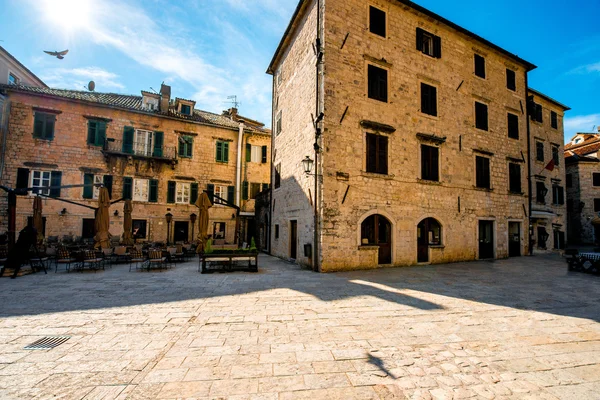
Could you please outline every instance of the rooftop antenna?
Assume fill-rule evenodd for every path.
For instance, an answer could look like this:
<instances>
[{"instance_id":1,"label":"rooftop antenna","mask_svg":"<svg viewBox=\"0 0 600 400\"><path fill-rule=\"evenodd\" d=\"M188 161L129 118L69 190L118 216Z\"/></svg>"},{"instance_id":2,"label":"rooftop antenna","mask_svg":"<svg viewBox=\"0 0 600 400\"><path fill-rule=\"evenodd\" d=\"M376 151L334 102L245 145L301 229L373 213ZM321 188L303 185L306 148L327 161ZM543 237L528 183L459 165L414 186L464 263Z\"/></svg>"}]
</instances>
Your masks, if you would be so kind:
<instances>
[{"instance_id":1,"label":"rooftop antenna","mask_svg":"<svg viewBox=\"0 0 600 400\"><path fill-rule=\"evenodd\" d=\"M155 94L159 94L151 87L150 88Z\"/></svg>"},{"instance_id":2,"label":"rooftop antenna","mask_svg":"<svg viewBox=\"0 0 600 400\"><path fill-rule=\"evenodd\" d=\"M88 83L87 88L90 92L93 92L95 89L95 83L93 80Z\"/></svg>"},{"instance_id":3,"label":"rooftop antenna","mask_svg":"<svg viewBox=\"0 0 600 400\"><path fill-rule=\"evenodd\" d=\"M242 103L237 101L237 97L236 95L232 95L227 97L228 101L225 103L229 103L233 105L233 107L237 109Z\"/></svg>"}]
</instances>

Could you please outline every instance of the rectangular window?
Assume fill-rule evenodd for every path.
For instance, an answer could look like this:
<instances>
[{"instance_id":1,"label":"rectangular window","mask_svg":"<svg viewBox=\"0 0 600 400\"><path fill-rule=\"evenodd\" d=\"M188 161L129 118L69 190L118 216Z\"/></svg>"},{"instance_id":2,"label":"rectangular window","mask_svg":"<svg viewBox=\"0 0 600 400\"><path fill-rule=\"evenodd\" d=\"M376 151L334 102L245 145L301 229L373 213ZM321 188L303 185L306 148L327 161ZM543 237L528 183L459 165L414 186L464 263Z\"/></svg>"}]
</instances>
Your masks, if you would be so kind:
<instances>
[{"instance_id":1,"label":"rectangular window","mask_svg":"<svg viewBox=\"0 0 600 400\"><path fill-rule=\"evenodd\" d=\"M227 199L228 197L228 191L227 186L218 185L214 185L214 195L219 197L223 199ZM225 202L215 197L214 200L214 204L226 204Z\"/></svg>"},{"instance_id":2,"label":"rectangular window","mask_svg":"<svg viewBox=\"0 0 600 400\"><path fill-rule=\"evenodd\" d=\"M554 185L553 188L553 204L556 205L563 205L564 203L564 188L560 186Z\"/></svg>"},{"instance_id":3,"label":"rectangular window","mask_svg":"<svg viewBox=\"0 0 600 400\"><path fill-rule=\"evenodd\" d=\"M105 141L106 133L106 122L102 121L94 120L88 120L88 129L87 144L95 146L103 146Z\"/></svg>"},{"instance_id":4,"label":"rectangular window","mask_svg":"<svg viewBox=\"0 0 600 400\"><path fill-rule=\"evenodd\" d=\"M191 115L191 105L181 104L181 114L187 115Z\"/></svg>"},{"instance_id":5,"label":"rectangular window","mask_svg":"<svg viewBox=\"0 0 600 400\"><path fill-rule=\"evenodd\" d=\"M491 189L490 168L490 159L486 157L476 156L476 186L480 188Z\"/></svg>"},{"instance_id":6,"label":"rectangular window","mask_svg":"<svg viewBox=\"0 0 600 400\"><path fill-rule=\"evenodd\" d=\"M513 163L509 163L509 191L513 193L518 193L518 194L522 193L521 184L521 168L519 164Z\"/></svg>"},{"instance_id":7,"label":"rectangular window","mask_svg":"<svg viewBox=\"0 0 600 400\"><path fill-rule=\"evenodd\" d=\"M476 128L487 131L488 129L488 106L485 104L479 102L475 102L475 122Z\"/></svg>"},{"instance_id":8,"label":"rectangular window","mask_svg":"<svg viewBox=\"0 0 600 400\"><path fill-rule=\"evenodd\" d=\"M566 174L566 187L568 188L572 188L573 184L573 178L572 174Z\"/></svg>"},{"instance_id":9,"label":"rectangular window","mask_svg":"<svg viewBox=\"0 0 600 400\"><path fill-rule=\"evenodd\" d=\"M366 165L366 171L368 172L380 174L388 174L388 138L384 136L372 134L367 134L366 137L367 156Z\"/></svg>"},{"instance_id":10,"label":"rectangular window","mask_svg":"<svg viewBox=\"0 0 600 400\"><path fill-rule=\"evenodd\" d=\"M279 224L275 224L275 239L279 239Z\"/></svg>"},{"instance_id":11,"label":"rectangular window","mask_svg":"<svg viewBox=\"0 0 600 400\"><path fill-rule=\"evenodd\" d=\"M148 179L133 179L133 191L132 200L137 201L141 201L145 202L148 201L149 195L148 191L149 183Z\"/></svg>"},{"instance_id":12,"label":"rectangular window","mask_svg":"<svg viewBox=\"0 0 600 400\"><path fill-rule=\"evenodd\" d=\"M386 12L373 6L369 6L369 28L370 32L383 37L386 37Z\"/></svg>"},{"instance_id":13,"label":"rectangular window","mask_svg":"<svg viewBox=\"0 0 600 400\"><path fill-rule=\"evenodd\" d=\"M425 145L421 145L421 179L425 180L434 181L439 181L439 148Z\"/></svg>"},{"instance_id":14,"label":"rectangular window","mask_svg":"<svg viewBox=\"0 0 600 400\"><path fill-rule=\"evenodd\" d=\"M98 185L103 185L104 183L104 176L102 175L94 175L93 179L93 183L99 186L94 186L93 189L93 199L98 199L99 195L100 186Z\"/></svg>"},{"instance_id":15,"label":"rectangular window","mask_svg":"<svg viewBox=\"0 0 600 400\"><path fill-rule=\"evenodd\" d=\"M416 46L417 50L429 56L436 58L441 58L441 38L424 30L420 28L416 28Z\"/></svg>"},{"instance_id":16,"label":"rectangular window","mask_svg":"<svg viewBox=\"0 0 600 400\"><path fill-rule=\"evenodd\" d=\"M56 115L54 114L39 112L36 111L34 117L34 126L33 137L35 138L47 140L53 140L55 127Z\"/></svg>"},{"instance_id":17,"label":"rectangular window","mask_svg":"<svg viewBox=\"0 0 600 400\"><path fill-rule=\"evenodd\" d=\"M421 112L433 116L437 116L437 88L421 82Z\"/></svg>"},{"instance_id":18,"label":"rectangular window","mask_svg":"<svg viewBox=\"0 0 600 400\"><path fill-rule=\"evenodd\" d=\"M132 222L132 229L133 235L135 239L146 239L147 237L147 221L145 220L133 219Z\"/></svg>"},{"instance_id":19,"label":"rectangular window","mask_svg":"<svg viewBox=\"0 0 600 400\"><path fill-rule=\"evenodd\" d=\"M32 171L31 170L29 187L36 188L40 189L33 189L31 193L36 194L50 195L50 189L48 189L51 185L51 171L41 171L36 170Z\"/></svg>"},{"instance_id":20,"label":"rectangular window","mask_svg":"<svg viewBox=\"0 0 600 400\"><path fill-rule=\"evenodd\" d=\"M485 58L478 54L474 54L475 75L477 76L485 79L486 77L486 73Z\"/></svg>"},{"instance_id":21,"label":"rectangular window","mask_svg":"<svg viewBox=\"0 0 600 400\"><path fill-rule=\"evenodd\" d=\"M556 112L552 111L551 112L551 127L554 129L558 129L558 116Z\"/></svg>"},{"instance_id":22,"label":"rectangular window","mask_svg":"<svg viewBox=\"0 0 600 400\"><path fill-rule=\"evenodd\" d=\"M544 156L544 143L542 142L536 141L536 159L537 161L544 162L545 157Z\"/></svg>"},{"instance_id":23,"label":"rectangular window","mask_svg":"<svg viewBox=\"0 0 600 400\"><path fill-rule=\"evenodd\" d=\"M150 157L153 153L153 132L145 130L136 130L135 133L133 146L135 154Z\"/></svg>"},{"instance_id":24,"label":"rectangular window","mask_svg":"<svg viewBox=\"0 0 600 400\"><path fill-rule=\"evenodd\" d=\"M248 144L246 146L246 161L249 162L257 163L261 163L263 158L263 148L260 146L256 146Z\"/></svg>"},{"instance_id":25,"label":"rectangular window","mask_svg":"<svg viewBox=\"0 0 600 400\"><path fill-rule=\"evenodd\" d=\"M554 145L552 147L552 155L555 167L558 167L560 164L560 156L559 147Z\"/></svg>"},{"instance_id":26,"label":"rectangular window","mask_svg":"<svg viewBox=\"0 0 600 400\"><path fill-rule=\"evenodd\" d=\"M194 137L190 136L183 135L179 137L179 146L178 155L181 157L187 158L191 158L193 154L193 138Z\"/></svg>"},{"instance_id":27,"label":"rectangular window","mask_svg":"<svg viewBox=\"0 0 600 400\"><path fill-rule=\"evenodd\" d=\"M281 163L280 163L275 166L275 174L274 185L276 189L280 187L281 183Z\"/></svg>"},{"instance_id":28,"label":"rectangular window","mask_svg":"<svg viewBox=\"0 0 600 400\"><path fill-rule=\"evenodd\" d=\"M282 129L282 111L280 111L277 113L276 122L276 135L278 135L281 133Z\"/></svg>"},{"instance_id":29,"label":"rectangular window","mask_svg":"<svg viewBox=\"0 0 600 400\"><path fill-rule=\"evenodd\" d=\"M255 199L260 192L261 184L259 183L250 183L250 199Z\"/></svg>"},{"instance_id":30,"label":"rectangular window","mask_svg":"<svg viewBox=\"0 0 600 400\"><path fill-rule=\"evenodd\" d=\"M515 71L508 69L506 69L507 87L509 90L516 91L516 75Z\"/></svg>"},{"instance_id":31,"label":"rectangular window","mask_svg":"<svg viewBox=\"0 0 600 400\"><path fill-rule=\"evenodd\" d=\"M541 105L534 102L531 102L531 106L530 104L531 109L530 111L531 115L531 119L538 122L543 123L543 108Z\"/></svg>"},{"instance_id":32,"label":"rectangular window","mask_svg":"<svg viewBox=\"0 0 600 400\"><path fill-rule=\"evenodd\" d=\"M544 183L542 182L536 182L536 202L538 203L545 204L546 202L545 197L548 191Z\"/></svg>"},{"instance_id":33,"label":"rectangular window","mask_svg":"<svg viewBox=\"0 0 600 400\"><path fill-rule=\"evenodd\" d=\"M594 212L600 212L600 198L595 198L594 201Z\"/></svg>"},{"instance_id":34,"label":"rectangular window","mask_svg":"<svg viewBox=\"0 0 600 400\"><path fill-rule=\"evenodd\" d=\"M508 132L508 137L514 139L519 139L519 120L518 116L514 114L509 113L507 114Z\"/></svg>"},{"instance_id":35,"label":"rectangular window","mask_svg":"<svg viewBox=\"0 0 600 400\"><path fill-rule=\"evenodd\" d=\"M176 190L175 203L180 204L188 204L190 201L191 186L190 183L177 182L176 185Z\"/></svg>"},{"instance_id":36,"label":"rectangular window","mask_svg":"<svg viewBox=\"0 0 600 400\"><path fill-rule=\"evenodd\" d=\"M600 186L600 173L593 173L593 186L596 187Z\"/></svg>"},{"instance_id":37,"label":"rectangular window","mask_svg":"<svg viewBox=\"0 0 600 400\"><path fill-rule=\"evenodd\" d=\"M222 162L227 163L229 158L228 159L229 153L229 142L223 141L217 141L216 144L216 161L218 162Z\"/></svg>"},{"instance_id":38,"label":"rectangular window","mask_svg":"<svg viewBox=\"0 0 600 400\"><path fill-rule=\"evenodd\" d=\"M224 222L215 222L213 228L213 239L222 239L224 240L226 236L226 223Z\"/></svg>"},{"instance_id":39,"label":"rectangular window","mask_svg":"<svg viewBox=\"0 0 600 400\"><path fill-rule=\"evenodd\" d=\"M388 98L387 87L388 71L384 69L377 67L373 65L368 65L368 96L369 98L384 102L387 102Z\"/></svg>"},{"instance_id":40,"label":"rectangular window","mask_svg":"<svg viewBox=\"0 0 600 400\"><path fill-rule=\"evenodd\" d=\"M14 74L13 73L9 73L8 82L8 84L17 85L20 83L20 79Z\"/></svg>"}]
</instances>

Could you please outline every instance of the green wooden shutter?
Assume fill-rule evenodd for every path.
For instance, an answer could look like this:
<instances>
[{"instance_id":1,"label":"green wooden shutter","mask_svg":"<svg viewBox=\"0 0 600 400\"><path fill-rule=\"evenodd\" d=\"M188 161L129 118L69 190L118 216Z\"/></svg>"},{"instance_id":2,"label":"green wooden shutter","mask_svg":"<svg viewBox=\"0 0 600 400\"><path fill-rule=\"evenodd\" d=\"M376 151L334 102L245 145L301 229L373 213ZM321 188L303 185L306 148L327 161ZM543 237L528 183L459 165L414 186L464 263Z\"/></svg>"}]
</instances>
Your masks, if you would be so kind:
<instances>
[{"instance_id":1,"label":"green wooden shutter","mask_svg":"<svg viewBox=\"0 0 600 400\"><path fill-rule=\"evenodd\" d=\"M44 139L48 140L52 140L54 136L54 131L56 116L54 115L49 114L47 115L46 116L46 120L44 132Z\"/></svg>"},{"instance_id":2,"label":"green wooden shutter","mask_svg":"<svg viewBox=\"0 0 600 400\"><path fill-rule=\"evenodd\" d=\"M222 162L223 160L222 151L222 147L223 143L219 141L217 141L216 144L216 161L218 162Z\"/></svg>"},{"instance_id":3,"label":"green wooden shutter","mask_svg":"<svg viewBox=\"0 0 600 400\"><path fill-rule=\"evenodd\" d=\"M154 143L153 156L156 157L163 157L163 146L164 136L163 132L155 131L154 134Z\"/></svg>"},{"instance_id":4,"label":"green wooden shutter","mask_svg":"<svg viewBox=\"0 0 600 400\"><path fill-rule=\"evenodd\" d=\"M186 148L186 156L191 158L192 156L193 158L193 144L194 140L193 137L187 137Z\"/></svg>"},{"instance_id":5,"label":"green wooden shutter","mask_svg":"<svg viewBox=\"0 0 600 400\"><path fill-rule=\"evenodd\" d=\"M175 203L176 189L176 182L174 181L168 181L167 201L167 203Z\"/></svg>"},{"instance_id":6,"label":"green wooden shutter","mask_svg":"<svg viewBox=\"0 0 600 400\"><path fill-rule=\"evenodd\" d=\"M97 122L97 129L96 140L95 144L98 146L104 146L105 141L106 137L106 122Z\"/></svg>"},{"instance_id":7,"label":"green wooden shutter","mask_svg":"<svg viewBox=\"0 0 600 400\"><path fill-rule=\"evenodd\" d=\"M134 128L129 126L125 126L124 129L123 136L122 153L132 154L133 152L134 132Z\"/></svg>"},{"instance_id":8,"label":"green wooden shutter","mask_svg":"<svg viewBox=\"0 0 600 400\"><path fill-rule=\"evenodd\" d=\"M111 175L104 175L103 179L103 183L106 188L107 188L109 193L109 196L112 200L112 192L113 176Z\"/></svg>"},{"instance_id":9,"label":"green wooden shutter","mask_svg":"<svg viewBox=\"0 0 600 400\"><path fill-rule=\"evenodd\" d=\"M148 201L153 203L157 203L158 201L158 180L151 180L153 179L149 180L149 197Z\"/></svg>"},{"instance_id":10,"label":"green wooden shutter","mask_svg":"<svg viewBox=\"0 0 600 400\"><path fill-rule=\"evenodd\" d=\"M228 162L229 158L228 159L229 151L229 144L228 142L224 142L223 145L223 162Z\"/></svg>"},{"instance_id":11,"label":"green wooden shutter","mask_svg":"<svg viewBox=\"0 0 600 400\"><path fill-rule=\"evenodd\" d=\"M44 128L45 122L45 118L44 114L38 113L36 112L34 115L34 129L33 136L37 138L43 138Z\"/></svg>"},{"instance_id":12,"label":"green wooden shutter","mask_svg":"<svg viewBox=\"0 0 600 400\"><path fill-rule=\"evenodd\" d=\"M261 162L263 163L267 163L267 146L262 146L262 150L261 148L262 153Z\"/></svg>"},{"instance_id":13,"label":"green wooden shutter","mask_svg":"<svg viewBox=\"0 0 600 400\"><path fill-rule=\"evenodd\" d=\"M227 201L232 204L236 203L235 202L234 195L235 197L235 186L228 186L227 191Z\"/></svg>"},{"instance_id":14,"label":"green wooden shutter","mask_svg":"<svg viewBox=\"0 0 600 400\"><path fill-rule=\"evenodd\" d=\"M16 188L19 189L24 189L28 187L29 185L29 174L30 170L26 168L18 168L17 173Z\"/></svg>"},{"instance_id":15,"label":"green wooden shutter","mask_svg":"<svg viewBox=\"0 0 600 400\"><path fill-rule=\"evenodd\" d=\"M185 155L185 139L183 138L179 138L178 154L180 157L184 157Z\"/></svg>"},{"instance_id":16,"label":"green wooden shutter","mask_svg":"<svg viewBox=\"0 0 600 400\"><path fill-rule=\"evenodd\" d=\"M198 183L194 182L192 183L191 184L190 203L191 204L195 204L198 198L198 189L199 191Z\"/></svg>"},{"instance_id":17,"label":"green wooden shutter","mask_svg":"<svg viewBox=\"0 0 600 400\"><path fill-rule=\"evenodd\" d=\"M50 184L52 187L56 187L61 186L62 171L52 171L51 174ZM55 189L50 189L49 195L52 197L60 197L61 193L61 189L59 188L53 188Z\"/></svg>"},{"instance_id":18,"label":"green wooden shutter","mask_svg":"<svg viewBox=\"0 0 600 400\"><path fill-rule=\"evenodd\" d=\"M97 121L88 120L88 129L87 144L90 145L96 145Z\"/></svg>"},{"instance_id":19,"label":"green wooden shutter","mask_svg":"<svg viewBox=\"0 0 600 400\"><path fill-rule=\"evenodd\" d=\"M248 200L248 193L249 189L248 186L249 186L247 181L244 181L242 184L242 199L244 200Z\"/></svg>"},{"instance_id":20,"label":"green wooden shutter","mask_svg":"<svg viewBox=\"0 0 600 400\"><path fill-rule=\"evenodd\" d=\"M251 144L246 144L246 162L251 162L251 152L252 148Z\"/></svg>"},{"instance_id":21,"label":"green wooden shutter","mask_svg":"<svg viewBox=\"0 0 600 400\"><path fill-rule=\"evenodd\" d=\"M212 204L213 203L214 205L214 184L207 184L207 193Z\"/></svg>"},{"instance_id":22,"label":"green wooden shutter","mask_svg":"<svg viewBox=\"0 0 600 400\"><path fill-rule=\"evenodd\" d=\"M122 195L123 199L127 200L131 200L132 198L133 184L133 178L129 177L123 177L123 191Z\"/></svg>"},{"instance_id":23,"label":"green wooden shutter","mask_svg":"<svg viewBox=\"0 0 600 400\"><path fill-rule=\"evenodd\" d=\"M84 186L83 191L83 198L86 199L92 199L93 197L93 192L94 186L90 186L94 184L94 176L95 175L86 173L85 175L84 173L84 185L91 185L89 186Z\"/></svg>"}]
</instances>

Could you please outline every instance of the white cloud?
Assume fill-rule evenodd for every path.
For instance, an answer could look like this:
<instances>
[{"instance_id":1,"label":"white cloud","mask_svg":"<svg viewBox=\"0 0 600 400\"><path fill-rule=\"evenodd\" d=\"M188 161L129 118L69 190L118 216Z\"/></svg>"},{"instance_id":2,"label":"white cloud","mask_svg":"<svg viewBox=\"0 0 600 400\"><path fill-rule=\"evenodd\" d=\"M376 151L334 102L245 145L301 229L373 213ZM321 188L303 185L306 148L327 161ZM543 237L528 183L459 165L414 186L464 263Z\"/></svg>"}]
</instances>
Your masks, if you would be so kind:
<instances>
[{"instance_id":1,"label":"white cloud","mask_svg":"<svg viewBox=\"0 0 600 400\"><path fill-rule=\"evenodd\" d=\"M598 63L587 64L587 65L580 66L569 71L569 73L574 74L582 74L600 72L600 62L596 62Z\"/></svg>"},{"instance_id":2,"label":"white cloud","mask_svg":"<svg viewBox=\"0 0 600 400\"><path fill-rule=\"evenodd\" d=\"M80 90L84 90L87 86L89 81L94 81L98 90L100 91L121 90L126 89L124 85L118 81L119 75L105 70L101 68L92 66L92 67L77 68L73 69L62 68L46 69L41 76L42 80L51 87Z\"/></svg>"},{"instance_id":3,"label":"white cloud","mask_svg":"<svg viewBox=\"0 0 600 400\"><path fill-rule=\"evenodd\" d=\"M586 115L569 117L565 118L564 121L565 138L568 140L578 133L592 132L592 129L600 127L600 114L589 114L591 115Z\"/></svg>"}]
</instances>

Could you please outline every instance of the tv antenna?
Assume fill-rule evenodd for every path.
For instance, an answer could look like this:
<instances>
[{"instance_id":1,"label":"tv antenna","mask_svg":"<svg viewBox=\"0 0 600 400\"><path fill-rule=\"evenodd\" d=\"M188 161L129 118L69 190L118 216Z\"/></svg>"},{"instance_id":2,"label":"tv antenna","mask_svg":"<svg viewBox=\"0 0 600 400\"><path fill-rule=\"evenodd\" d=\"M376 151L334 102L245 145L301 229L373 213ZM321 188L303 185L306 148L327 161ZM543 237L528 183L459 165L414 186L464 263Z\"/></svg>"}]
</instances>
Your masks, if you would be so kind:
<instances>
[{"instance_id":1,"label":"tv antenna","mask_svg":"<svg viewBox=\"0 0 600 400\"><path fill-rule=\"evenodd\" d=\"M151 87L150 88L155 94L159 94Z\"/></svg>"},{"instance_id":2,"label":"tv antenna","mask_svg":"<svg viewBox=\"0 0 600 400\"><path fill-rule=\"evenodd\" d=\"M237 109L242 103L237 101L237 95L232 95L227 97L228 101L225 103L229 103L233 105L233 107Z\"/></svg>"}]
</instances>

